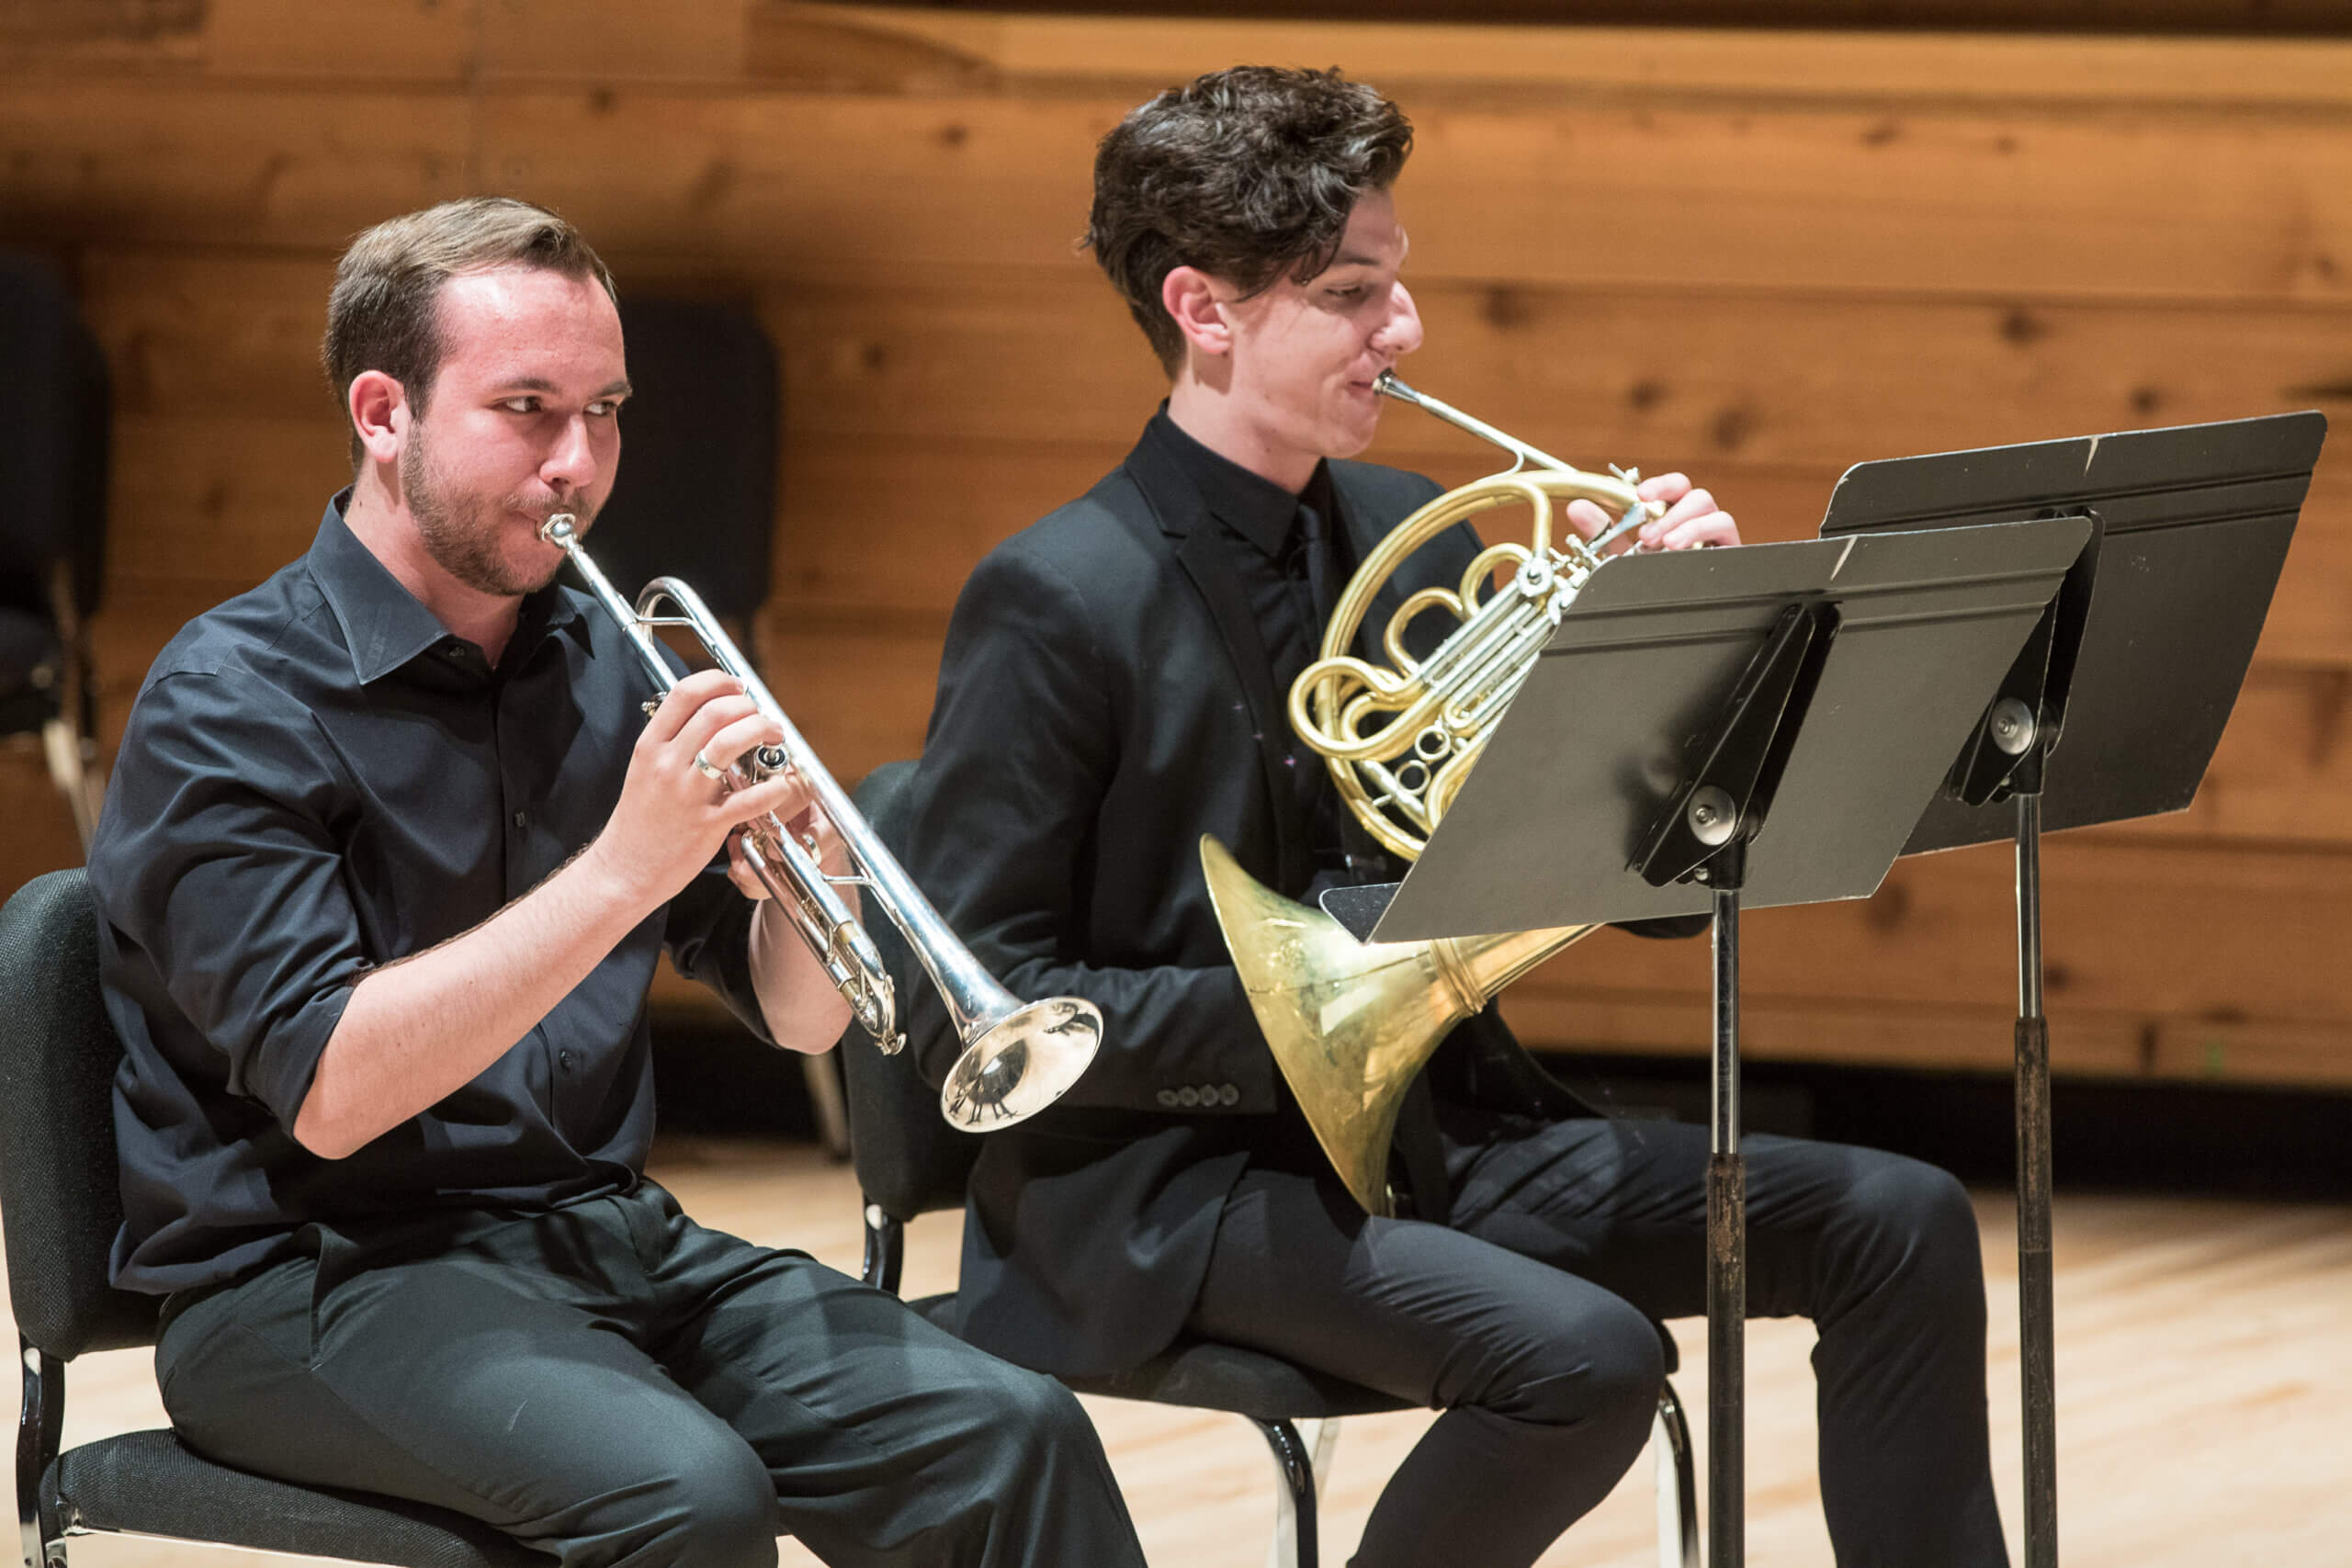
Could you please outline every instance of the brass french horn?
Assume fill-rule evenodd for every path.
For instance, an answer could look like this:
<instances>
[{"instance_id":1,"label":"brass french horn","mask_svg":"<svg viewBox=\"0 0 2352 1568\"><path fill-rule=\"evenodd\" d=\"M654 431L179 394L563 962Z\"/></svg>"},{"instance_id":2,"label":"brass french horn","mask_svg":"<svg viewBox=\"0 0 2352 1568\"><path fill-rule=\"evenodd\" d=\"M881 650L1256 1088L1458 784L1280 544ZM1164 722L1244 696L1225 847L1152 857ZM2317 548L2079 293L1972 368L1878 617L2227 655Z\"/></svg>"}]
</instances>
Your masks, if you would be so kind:
<instances>
[{"instance_id":1,"label":"brass french horn","mask_svg":"<svg viewBox=\"0 0 2352 1568\"><path fill-rule=\"evenodd\" d=\"M1514 468L1453 489L1397 524L1350 579L1323 637L1319 658L1303 671L1289 694L1290 719L1305 743L1325 758L1348 808L1381 845L1407 861L1417 859L1575 594L1600 565L1609 543L1665 510L1638 495L1638 473L1579 470L1384 374L1376 389L1419 407L1514 454ZM1338 1175L1368 1213L1391 1212L1384 1172L1405 1088L1449 1032L1513 980L1597 928L1589 925L1430 942L1360 943L1329 916L1263 887L1212 837L1201 840L1204 875L1226 942L1274 1057ZM1390 574L1418 548L1457 522L1513 503L1532 513L1530 543L1502 542L1479 552L1453 588L1427 588L1408 597L1382 632L1385 668L1351 653L1363 618ZM1554 523L1555 504L1579 499L1603 505L1617 520L1592 541ZM1404 646L1407 626L1434 610L1460 623L1424 660Z\"/></svg>"}]
</instances>

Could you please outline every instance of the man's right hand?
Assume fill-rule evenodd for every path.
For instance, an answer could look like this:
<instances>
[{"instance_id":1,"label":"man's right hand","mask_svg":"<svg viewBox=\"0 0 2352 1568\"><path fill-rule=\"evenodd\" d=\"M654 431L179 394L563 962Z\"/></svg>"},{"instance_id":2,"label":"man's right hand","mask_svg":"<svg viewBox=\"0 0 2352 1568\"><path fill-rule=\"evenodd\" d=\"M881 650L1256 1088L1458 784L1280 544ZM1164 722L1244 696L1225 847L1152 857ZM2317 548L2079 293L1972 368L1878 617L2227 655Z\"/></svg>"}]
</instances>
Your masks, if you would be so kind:
<instances>
[{"instance_id":1,"label":"man's right hand","mask_svg":"<svg viewBox=\"0 0 2352 1568\"><path fill-rule=\"evenodd\" d=\"M621 795L605 827L587 851L629 901L650 908L675 896L717 855L734 827L772 811L787 821L808 805L807 784L791 770L739 791L707 774L696 759L721 772L755 747L782 743L782 728L760 710L734 676L715 669L687 676L669 692L635 743Z\"/></svg>"}]
</instances>

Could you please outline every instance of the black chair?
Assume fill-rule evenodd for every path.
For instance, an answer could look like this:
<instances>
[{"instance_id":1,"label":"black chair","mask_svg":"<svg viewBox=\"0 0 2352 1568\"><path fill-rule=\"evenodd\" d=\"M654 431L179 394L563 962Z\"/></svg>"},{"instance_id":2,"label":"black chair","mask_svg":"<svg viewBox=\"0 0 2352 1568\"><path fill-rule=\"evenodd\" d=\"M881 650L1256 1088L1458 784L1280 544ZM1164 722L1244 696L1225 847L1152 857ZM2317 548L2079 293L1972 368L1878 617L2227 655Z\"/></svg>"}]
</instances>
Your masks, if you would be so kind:
<instances>
[{"instance_id":1,"label":"black chair","mask_svg":"<svg viewBox=\"0 0 2352 1568\"><path fill-rule=\"evenodd\" d=\"M1272 1561L1313 1568L1317 1560L1317 1501L1339 1418L1408 1408L1405 1402L1254 1350L1187 1337L1133 1371L1112 1377L1064 1380L1080 1393L1230 1412L1255 1424L1270 1446L1282 1480ZM900 1286L904 1225L922 1213L960 1208L981 1136L955 1130L939 1115L937 1095L916 1072L911 1050L884 1056L854 1026L840 1048L847 1084L854 1163L864 1199L865 1282L897 1293ZM1669 1383L1662 1390L1655 1430L1662 1568L1699 1568L1699 1542L1690 1436L1680 1405ZM906 790L915 764L898 761L875 769L853 792L855 805L885 845L895 850L905 841ZM899 987L926 984L892 922L883 917L867 926ZM930 1320L953 1328L955 1300L949 1293L911 1302ZM1659 1325L1669 1372L1676 1367L1676 1343ZM1312 1444L1298 1430L1301 1422L1316 1423Z\"/></svg>"},{"instance_id":2,"label":"black chair","mask_svg":"<svg viewBox=\"0 0 2352 1568\"><path fill-rule=\"evenodd\" d=\"M23 1395L17 1455L17 1491L27 1568L66 1568L68 1538L87 1533L119 1533L419 1568L543 1568L547 1559L473 1519L398 1499L292 1484L220 1465L186 1450L168 1429L139 1431L60 1450L67 1362L85 1352L153 1345L159 1301L109 1286L108 1252L121 1219L109 1089L122 1051L100 1002L95 917L82 870L55 872L25 885L0 911L0 1218L5 1218L8 1278L22 1353Z\"/></svg>"},{"instance_id":3,"label":"black chair","mask_svg":"<svg viewBox=\"0 0 2352 1568\"><path fill-rule=\"evenodd\" d=\"M52 779L67 799L85 851L95 827L104 782L96 763L95 664L87 631L101 589L110 416L107 363L66 288L51 269L29 256L0 255L0 735L40 735Z\"/></svg>"},{"instance_id":4,"label":"black chair","mask_svg":"<svg viewBox=\"0 0 2352 1568\"><path fill-rule=\"evenodd\" d=\"M590 539L598 566L626 596L658 576L677 577L698 592L757 669L769 667L756 636L758 612L768 596L775 530L781 399L775 351L755 315L747 308L723 302L623 295L619 308L634 394L623 417L625 460ZM837 1066L826 1056L801 1055L798 1060L820 1139L837 1159L848 1153L848 1129Z\"/></svg>"}]
</instances>

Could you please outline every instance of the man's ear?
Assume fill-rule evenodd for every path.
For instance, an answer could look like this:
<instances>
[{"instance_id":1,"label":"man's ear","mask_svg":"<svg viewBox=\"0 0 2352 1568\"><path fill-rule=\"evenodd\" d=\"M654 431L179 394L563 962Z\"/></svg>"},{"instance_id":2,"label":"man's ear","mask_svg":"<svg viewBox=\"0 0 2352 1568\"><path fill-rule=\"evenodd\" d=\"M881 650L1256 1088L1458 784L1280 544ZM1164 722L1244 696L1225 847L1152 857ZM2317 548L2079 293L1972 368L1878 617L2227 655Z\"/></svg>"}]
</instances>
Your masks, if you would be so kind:
<instances>
[{"instance_id":1,"label":"man's ear","mask_svg":"<svg viewBox=\"0 0 2352 1568\"><path fill-rule=\"evenodd\" d=\"M1192 266L1177 266L1167 275L1161 288L1161 302L1192 350L1220 357L1231 352L1232 333L1219 292L1209 275Z\"/></svg>"},{"instance_id":2,"label":"man's ear","mask_svg":"<svg viewBox=\"0 0 2352 1568\"><path fill-rule=\"evenodd\" d=\"M354 378L347 395L347 411L358 440L368 460L385 463L395 462L411 425L412 416L402 384L382 371L365 370Z\"/></svg>"}]
</instances>

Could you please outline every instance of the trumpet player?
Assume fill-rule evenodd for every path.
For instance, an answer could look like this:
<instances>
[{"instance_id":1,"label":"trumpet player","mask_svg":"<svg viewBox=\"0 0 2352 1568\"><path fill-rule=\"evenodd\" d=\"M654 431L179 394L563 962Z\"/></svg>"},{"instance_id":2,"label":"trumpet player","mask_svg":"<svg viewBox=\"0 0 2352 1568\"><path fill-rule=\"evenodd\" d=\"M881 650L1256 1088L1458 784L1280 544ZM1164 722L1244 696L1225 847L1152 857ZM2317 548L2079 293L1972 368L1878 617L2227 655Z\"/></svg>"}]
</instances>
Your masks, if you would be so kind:
<instances>
[{"instance_id":1,"label":"trumpet player","mask_svg":"<svg viewBox=\"0 0 2352 1568\"><path fill-rule=\"evenodd\" d=\"M91 862L107 1005L127 1049L115 1100L126 1221L112 1259L119 1286L164 1297L156 1371L181 1439L215 1461L297 1482L391 1495L474 1517L564 1563L760 1568L789 1530L828 1563L1141 1564L1093 1429L1067 1392L958 1343L900 1303L810 1260L698 1226L642 1170L654 1115L644 994L662 949L761 1035L793 1050L826 1049L849 1010L730 844L740 823L808 804L788 774L729 790L729 765L779 730L724 673L687 676L645 717L645 672L616 624L555 575L562 557L538 530L558 511L588 526L613 482L629 385L610 276L578 233L549 211L498 197L451 202L377 225L342 256L329 306L323 360L349 418L353 483L328 502L308 554L190 625L160 655L134 706Z\"/></svg>"},{"instance_id":2,"label":"trumpet player","mask_svg":"<svg viewBox=\"0 0 2352 1568\"><path fill-rule=\"evenodd\" d=\"M1421 344L1396 184L1412 136L1397 107L1338 73L1244 67L1206 75L1136 107L1099 146L1088 243L1169 374L1169 393L1124 461L1093 488L989 553L956 606L912 806L909 864L974 952L1017 989L1084 994L1105 1014L1103 1052L1063 1103L988 1144L972 1176L959 1303L967 1337L1022 1364L1070 1374L1112 1373L1143 1362L1182 1332L1259 1349L1442 1412L1383 1491L1352 1560L1361 1568L1527 1565L1609 1491L1643 1446L1663 1376L1655 1321L1704 1311L1704 1129L1600 1117L1545 1077L1489 1009L1441 1044L1404 1103L1389 1171L1397 1213L1369 1217L1334 1175L1261 1038L1216 921L1194 845L1213 833L1258 880L1295 899L1336 880L1387 881L1403 874L1341 809L1324 765L1294 737L1283 705L1357 559L1441 488L1415 475L1349 460L1371 442L1381 409L1374 381ZM1749 1311L1816 1324L1822 1497L1840 1564L1986 1566L2005 1560L1988 1466L1982 1269L1973 1212L1956 1181L1925 1164L1864 1149L1761 1136L1748 1140ZM1647 480L1641 548L1737 544L1735 520L1679 474ZM1396 574L1396 593L1457 582L1477 546L1464 527L1427 546ZM1589 536L1611 520L1583 502L1569 515Z\"/></svg>"}]
</instances>

